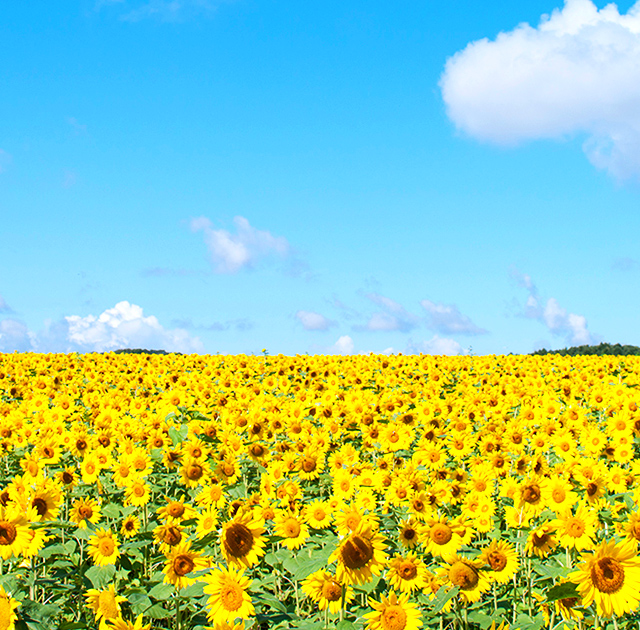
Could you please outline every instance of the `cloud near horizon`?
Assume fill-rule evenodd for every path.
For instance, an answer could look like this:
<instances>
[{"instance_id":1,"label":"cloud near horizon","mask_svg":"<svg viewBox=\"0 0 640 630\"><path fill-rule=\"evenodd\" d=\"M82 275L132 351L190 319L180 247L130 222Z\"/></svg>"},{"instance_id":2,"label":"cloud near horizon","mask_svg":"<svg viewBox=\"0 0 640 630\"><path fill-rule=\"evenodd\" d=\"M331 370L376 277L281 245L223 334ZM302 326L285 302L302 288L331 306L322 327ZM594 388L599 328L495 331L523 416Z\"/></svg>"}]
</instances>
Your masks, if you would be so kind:
<instances>
[{"instance_id":1,"label":"cloud near horizon","mask_svg":"<svg viewBox=\"0 0 640 630\"><path fill-rule=\"evenodd\" d=\"M523 22L511 31L499 33L493 41L487 38L472 42L447 60L440 82L447 113L458 129L477 139L506 146L541 138L561 138L574 134L587 134L583 148L591 163L617 179L640 178L640 16L640 1L633 5L626 14L620 14L614 3L599 10L591 0L566 0L563 8L542 16L537 28Z\"/></svg>"},{"instance_id":2,"label":"cloud near horizon","mask_svg":"<svg viewBox=\"0 0 640 630\"><path fill-rule=\"evenodd\" d=\"M168 329L163 327L155 316L145 316L141 307L122 300L112 308L106 310L98 316L89 315L84 317L77 315L67 316L58 321L45 323L44 329L38 332L30 331L24 323L14 319L5 319L0 322L0 352L20 351L47 352L102 352L126 348L162 349L170 352L197 353L205 350L199 337L192 337L186 330L179 328Z\"/></svg>"},{"instance_id":3,"label":"cloud near horizon","mask_svg":"<svg viewBox=\"0 0 640 630\"><path fill-rule=\"evenodd\" d=\"M425 299L419 302L428 315L428 320L427 327L439 333L446 334L478 335L487 334L488 331L479 327L472 322L470 318L460 312L457 306L431 302L430 300Z\"/></svg>"},{"instance_id":4,"label":"cloud near horizon","mask_svg":"<svg viewBox=\"0 0 640 630\"><path fill-rule=\"evenodd\" d=\"M514 270L512 276L519 286L527 290L528 296L525 306L520 315L526 318L536 320L544 324L550 333L556 336L563 337L567 343L575 345L582 345L595 343L599 339L589 332L586 316L570 313L558 303L557 299L551 297L544 301L540 296L537 288L530 276Z\"/></svg>"}]
</instances>

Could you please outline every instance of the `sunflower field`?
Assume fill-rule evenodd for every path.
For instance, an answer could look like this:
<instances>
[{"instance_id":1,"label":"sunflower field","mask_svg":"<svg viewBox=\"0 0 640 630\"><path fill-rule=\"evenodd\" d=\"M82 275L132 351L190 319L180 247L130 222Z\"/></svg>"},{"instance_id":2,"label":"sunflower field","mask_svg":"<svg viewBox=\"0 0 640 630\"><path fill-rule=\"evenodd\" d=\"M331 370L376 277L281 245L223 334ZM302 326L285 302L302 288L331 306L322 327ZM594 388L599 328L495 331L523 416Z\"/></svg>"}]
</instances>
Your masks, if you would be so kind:
<instances>
[{"instance_id":1,"label":"sunflower field","mask_svg":"<svg viewBox=\"0 0 640 630\"><path fill-rule=\"evenodd\" d=\"M0 354L0 630L109 629L239 630L352 628L366 630L636 628L640 627L640 459L640 357L486 356L199 356L106 353L78 355Z\"/></svg>"}]
</instances>

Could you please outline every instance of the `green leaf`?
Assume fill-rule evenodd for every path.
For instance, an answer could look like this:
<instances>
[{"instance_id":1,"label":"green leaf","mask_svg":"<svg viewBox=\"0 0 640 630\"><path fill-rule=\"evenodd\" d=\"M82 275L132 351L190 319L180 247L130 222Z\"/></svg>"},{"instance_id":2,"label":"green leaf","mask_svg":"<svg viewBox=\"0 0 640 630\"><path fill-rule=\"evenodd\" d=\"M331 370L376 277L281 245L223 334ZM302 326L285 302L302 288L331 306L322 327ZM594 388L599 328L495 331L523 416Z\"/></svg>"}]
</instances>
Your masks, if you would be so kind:
<instances>
[{"instance_id":1,"label":"green leaf","mask_svg":"<svg viewBox=\"0 0 640 630\"><path fill-rule=\"evenodd\" d=\"M155 604L150 608L145 611L144 615L156 619L161 619L169 617L174 615L173 611L166 610L161 604Z\"/></svg>"},{"instance_id":2,"label":"green leaf","mask_svg":"<svg viewBox=\"0 0 640 630\"><path fill-rule=\"evenodd\" d=\"M254 598L256 602L262 604L262 608L273 609L280 612L287 612L286 605L278 599L273 595L266 593L255 594Z\"/></svg>"},{"instance_id":3,"label":"green leaf","mask_svg":"<svg viewBox=\"0 0 640 630\"><path fill-rule=\"evenodd\" d=\"M160 601L164 601L170 598L170 596L174 594L175 588L173 585L164 583L159 583L152 588L148 593L149 597Z\"/></svg>"},{"instance_id":4,"label":"green leaf","mask_svg":"<svg viewBox=\"0 0 640 630\"><path fill-rule=\"evenodd\" d=\"M102 508L102 514L110 518L118 518L121 514L121 507L114 503L110 503Z\"/></svg>"},{"instance_id":5,"label":"green leaf","mask_svg":"<svg viewBox=\"0 0 640 630\"><path fill-rule=\"evenodd\" d=\"M547 591L547 601L551 602L562 599L571 598L581 598L580 594L577 589L577 584L570 582L564 582L554 586Z\"/></svg>"},{"instance_id":6,"label":"green leaf","mask_svg":"<svg viewBox=\"0 0 640 630\"><path fill-rule=\"evenodd\" d=\"M445 606L451 599L457 595L459 591L459 587L455 587L449 590L443 585L438 591L434 600L433 601L434 607L433 611L437 613L441 612Z\"/></svg>"},{"instance_id":7,"label":"green leaf","mask_svg":"<svg viewBox=\"0 0 640 630\"><path fill-rule=\"evenodd\" d=\"M106 565L104 566L93 566L85 572L85 576L91 583L95 589L102 590L112 581L115 574L115 565Z\"/></svg>"}]
</instances>

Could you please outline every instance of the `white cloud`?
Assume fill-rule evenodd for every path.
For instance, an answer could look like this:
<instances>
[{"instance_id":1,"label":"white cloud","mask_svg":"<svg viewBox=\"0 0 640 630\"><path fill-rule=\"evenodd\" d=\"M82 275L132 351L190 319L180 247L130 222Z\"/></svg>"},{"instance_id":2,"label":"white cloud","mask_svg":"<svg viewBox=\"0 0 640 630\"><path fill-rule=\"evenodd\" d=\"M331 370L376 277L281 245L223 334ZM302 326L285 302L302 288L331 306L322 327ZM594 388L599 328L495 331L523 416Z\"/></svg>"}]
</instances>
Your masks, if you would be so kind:
<instances>
[{"instance_id":1,"label":"white cloud","mask_svg":"<svg viewBox=\"0 0 640 630\"><path fill-rule=\"evenodd\" d=\"M366 297L384 310L373 313L364 328L370 331L399 331L406 332L414 328L418 325L418 318L405 310L400 304L391 299L376 293L368 293Z\"/></svg>"},{"instance_id":2,"label":"white cloud","mask_svg":"<svg viewBox=\"0 0 640 630\"><path fill-rule=\"evenodd\" d=\"M205 240L214 269L218 273L235 273L244 268L252 268L256 262L273 254L284 257L290 253L290 246L285 238L273 236L270 232L259 230L251 226L246 218L238 216L233 219L238 233L233 234L223 229L214 230L210 220L204 216L191 220L191 230L196 231L203 231Z\"/></svg>"},{"instance_id":3,"label":"white cloud","mask_svg":"<svg viewBox=\"0 0 640 630\"><path fill-rule=\"evenodd\" d=\"M339 337L335 344L329 349L329 354L352 354L354 349L354 343L351 337L347 335L344 335Z\"/></svg>"},{"instance_id":4,"label":"white cloud","mask_svg":"<svg viewBox=\"0 0 640 630\"><path fill-rule=\"evenodd\" d=\"M583 148L591 162L598 168L605 169L617 178L640 176L640 1L633 5L626 14L620 14L615 4L610 4L600 10L589 0L566 0L562 10L555 9L550 16L543 15L537 28L523 22L510 32L501 32L494 40L484 39L472 42L447 61L440 83L448 115L459 129L478 139L505 145L538 138L556 138L575 133L586 133L589 137Z\"/></svg>"},{"instance_id":5,"label":"white cloud","mask_svg":"<svg viewBox=\"0 0 640 630\"><path fill-rule=\"evenodd\" d=\"M544 324L550 333L557 336L564 337L567 342L574 345L581 345L593 343L597 339L589 332L586 318L582 315L570 313L558 303L557 299L552 297L545 300L541 299L536 286L529 275L523 274L514 269L511 275L519 285L527 290L528 294L526 303L521 315L527 318L536 320Z\"/></svg>"},{"instance_id":6,"label":"white cloud","mask_svg":"<svg viewBox=\"0 0 640 630\"><path fill-rule=\"evenodd\" d=\"M18 321L13 319L5 319L0 322L0 352L11 352L16 351L24 352L32 349L32 339L27 327L24 323Z\"/></svg>"},{"instance_id":7,"label":"white cloud","mask_svg":"<svg viewBox=\"0 0 640 630\"><path fill-rule=\"evenodd\" d=\"M425 299L420 302L421 306L428 312L428 328L444 334L454 334L473 335L486 334L487 331L475 325L469 318L461 313L455 305L446 305L439 303L437 304Z\"/></svg>"},{"instance_id":8,"label":"white cloud","mask_svg":"<svg viewBox=\"0 0 640 630\"><path fill-rule=\"evenodd\" d=\"M323 331L336 324L319 313L301 310L296 312L295 316L305 329L311 331Z\"/></svg>"},{"instance_id":9,"label":"white cloud","mask_svg":"<svg viewBox=\"0 0 640 630\"><path fill-rule=\"evenodd\" d=\"M45 322L44 330L36 333L29 331L23 323L14 320L6 319L0 322L0 350L7 352L12 350L43 352L101 352L125 348L163 349L169 351L188 353L204 352L203 344L199 338L191 336L186 330L179 328L165 329L154 316L145 316L142 308L123 300L98 316L89 315L84 317L77 315L66 316L62 320Z\"/></svg>"},{"instance_id":10,"label":"white cloud","mask_svg":"<svg viewBox=\"0 0 640 630\"><path fill-rule=\"evenodd\" d=\"M0 173L4 172L9 165L11 164L12 160L12 156L7 152L1 149L0 150Z\"/></svg>"},{"instance_id":11,"label":"white cloud","mask_svg":"<svg viewBox=\"0 0 640 630\"><path fill-rule=\"evenodd\" d=\"M440 337L435 334L431 339L418 342L410 341L407 350L408 353L421 353L433 355L456 355L465 354L461 345L453 339Z\"/></svg>"}]
</instances>

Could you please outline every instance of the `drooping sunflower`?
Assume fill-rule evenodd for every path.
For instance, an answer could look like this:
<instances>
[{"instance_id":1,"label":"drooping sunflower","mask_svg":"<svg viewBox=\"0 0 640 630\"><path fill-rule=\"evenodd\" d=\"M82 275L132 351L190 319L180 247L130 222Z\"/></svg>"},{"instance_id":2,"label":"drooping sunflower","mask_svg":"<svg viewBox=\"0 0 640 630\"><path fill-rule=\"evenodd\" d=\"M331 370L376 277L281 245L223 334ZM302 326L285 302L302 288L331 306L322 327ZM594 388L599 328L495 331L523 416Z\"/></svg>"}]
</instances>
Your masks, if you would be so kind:
<instances>
[{"instance_id":1,"label":"drooping sunflower","mask_svg":"<svg viewBox=\"0 0 640 630\"><path fill-rule=\"evenodd\" d=\"M199 552L191 550L189 541L181 544L171 548L167 555L167 559L163 571L165 575L164 582L172 584L179 590L191 585L198 579L194 574L201 570L207 568L210 561Z\"/></svg>"},{"instance_id":2,"label":"drooping sunflower","mask_svg":"<svg viewBox=\"0 0 640 630\"><path fill-rule=\"evenodd\" d=\"M387 598L382 594L379 602L369 598L369 605L375 610L362 616L367 622L366 630L416 630L422 626L421 616L416 604L409 601L409 594L403 594L398 596L392 590Z\"/></svg>"},{"instance_id":3,"label":"drooping sunflower","mask_svg":"<svg viewBox=\"0 0 640 630\"><path fill-rule=\"evenodd\" d=\"M208 617L214 624L233 623L239 619L244 620L254 616L255 610L247 591L251 585L251 580L244 576L244 570L237 570L232 567L228 568L221 566L216 566L213 571L207 574L203 579L206 583L203 590L205 594L209 595L206 606L208 610Z\"/></svg>"},{"instance_id":4,"label":"drooping sunflower","mask_svg":"<svg viewBox=\"0 0 640 630\"><path fill-rule=\"evenodd\" d=\"M1 585L0 587L0 623L1 623L0 627L4 630L15 630L15 623L17 619L16 609L22 604L7 593Z\"/></svg>"},{"instance_id":5,"label":"drooping sunflower","mask_svg":"<svg viewBox=\"0 0 640 630\"><path fill-rule=\"evenodd\" d=\"M494 540L481 551L480 558L483 561L490 567L487 577L491 580L500 583L505 583L509 581L517 571L519 566L518 554L511 544L506 541L498 540Z\"/></svg>"},{"instance_id":6,"label":"drooping sunflower","mask_svg":"<svg viewBox=\"0 0 640 630\"><path fill-rule=\"evenodd\" d=\"M98 529L88 542L89 548L89 554L92 558L95 564L101 566L114 564L120 555L118 542L116 537L112 534L111 530Z\"/></svg>"},{"instance_id":7,"label":"drooping sunflower","mask_svg":"<svg viewBox=\"0 0 640 630\"><path fill-rule=\"evenodd\" d=\"M426 585L427 573L426 564L413 552L408 552L405 556L397 555L390 561L386 579L395 590L412 593L415 590L422 589Z\"/></svg>"},{"instance_id":8,"label":"drooping sunflower","mask_svg":"<svg viewBox=\"0 0 640 630\"><path fill-rule=\"evenodd\" d=\"M455 554L454 554L446 557L445 562L442 566L441 573L448 578L448 582L451 587L459 587L459 595L465 603L472 603L477 601L481 598L482 594L490 589L490 583L486 572L481 568L484 563L480 560L474 560Z\"/></svg>"},{"instance_id":9,"label":"drooping sunflower","mask_svg":"<svg viewBox=\"0 0 640 630\"><path fill-rule=\"evenodd\" d=\"M127 601L126 597L116 594L115 586L112 584L102 590L94 589L88 590L85 594L87 606L94 612L96 619L99 623L100 630L104 630L106 622L114 620L120 617L121 603Z\"/></svg>"},{"instance_id":10,"label":"drooping sunflower","mask_svg":"<svg viewBox=\"0 0 640 630\"><path fill-rule=\"evenodd\" d=\"M345 606L354 598L352 586L344 585L332 574L327 571L322 569L313 573L303 580L301 586L304 593L317 603L320 610L324 610L328 608L329 612L334 614L339 612L342 606L342 597L344 588L344 600Z\"/></svg>"},{"instance_id":11,"label":"drooping sunflower","mask_svg":"<svg viewBox=\"0 0 640 630\"><path fill-rule=\"evenodd\" d=\"M598 614L605 617L620 616L636 610L640 602L640 559L637 554L636 542L628 541L617 544L612 540L601 543L593 553L584 553L576 570L568 576L569 581L576 583L582 599L582 605L586 607L595 601Z\"/></svg>"},{"instance_id":12,"label":"drooping sunflower","mask_svg":"<svg viewBox=\"0 0 640 630\"><path fill-rule=\"evenodd\" d=\"M364 522L348 536L330 556L329 563L337 561L336 576L339 581L348 584L363 584L372 580L374 575L380 575L387 558L383 536L370 524Z\"/></svg>"},{"instance_id":13,"label":"drooping sunflower","mask_svg":"<svg viewBox=\"0 0 640 630\"><path fill-rule=\"evenodd\" d=\"M530 556L534 555L540 558L547 557L552 550L557 546L558 542L555 535L556 529L551 523L545 522L534 530L530 532L525 545L525 553Z\"/></svg>"},{"instance_id":14,"label":"drooping sunflower","mask_svg":"<svg viewBox=\"0 0 640 630\"><path fill-rule=\"evenodd\" d=\"M228 564L236 568L248 568L256 564L265 553L264 522L254 518L250 511L239 510L233 519L223 524L220 539L221 551Z\"/></svg>"}]
</instances>

